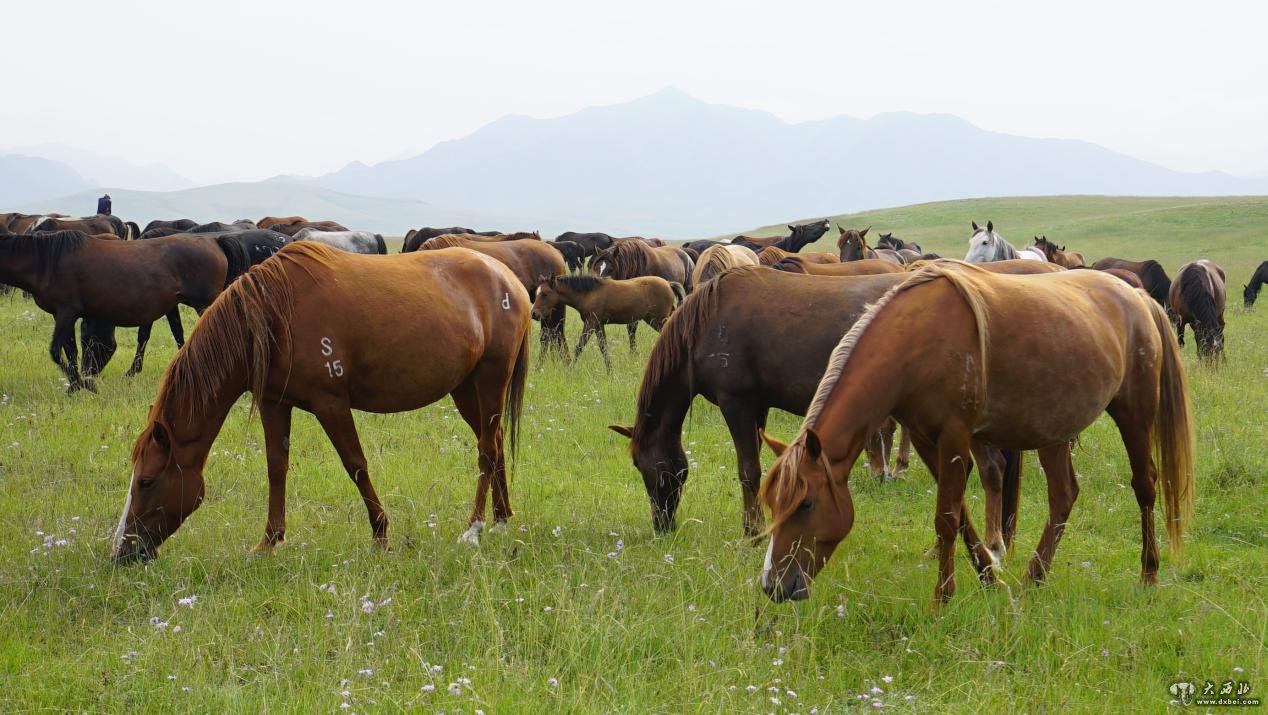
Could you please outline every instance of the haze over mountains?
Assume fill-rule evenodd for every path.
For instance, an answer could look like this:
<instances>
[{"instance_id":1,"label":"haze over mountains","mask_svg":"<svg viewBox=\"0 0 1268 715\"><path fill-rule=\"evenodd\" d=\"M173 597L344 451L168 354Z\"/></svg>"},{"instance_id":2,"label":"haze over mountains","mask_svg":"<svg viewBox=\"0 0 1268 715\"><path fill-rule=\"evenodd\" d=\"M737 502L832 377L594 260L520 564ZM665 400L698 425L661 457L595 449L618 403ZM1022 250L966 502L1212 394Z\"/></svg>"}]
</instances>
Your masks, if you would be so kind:
<instances>
[{"instance_id":1,"label":"haze over mountains","mask_svg":"<svg viewBox=\"0 0 1268 715\"><path fill-rule=\"evenodd\" d=\"M1199 174L1177 172L1078 140L1033 139L985 131L955 116L887 113L867 119L844 117L790 124L767 112L704 103L674 88L616 106L593 107L553 120L508 115L463 138L441 143L414 157L367 166L358 162L321 177L280 176L269 181L115 199L116 211L140 218L192 215L196 219L235 218L265 213L311 214L393 234L430 221L427 217L467 217L461 223L505 228L541 228L547 234L570 228L680 238L715 235L776 221L954 198L1053 194L1226 195L1268 193L1268 177L1247 179L1213 171ZM16 198L9 175L0 184L0 206L30 207L37 200L56 196ZM57 201L38 200L40 206L50 209ZM273 202L260 211L260 199ZM123 181L104 184L132 187Z\"/></svg>"}]
</instances>

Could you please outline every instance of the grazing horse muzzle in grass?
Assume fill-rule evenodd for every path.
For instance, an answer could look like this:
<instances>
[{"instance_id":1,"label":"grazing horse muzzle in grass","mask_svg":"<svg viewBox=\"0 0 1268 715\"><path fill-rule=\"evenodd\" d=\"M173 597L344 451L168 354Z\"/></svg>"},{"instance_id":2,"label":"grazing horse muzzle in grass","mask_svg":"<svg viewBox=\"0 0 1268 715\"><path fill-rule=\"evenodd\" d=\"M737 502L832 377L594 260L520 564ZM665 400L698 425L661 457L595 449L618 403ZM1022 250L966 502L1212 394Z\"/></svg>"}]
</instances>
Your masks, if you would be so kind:
<instances>
[{"instance_id":1,"label":"grazing horse muzzle in grass","mask_svg":"<svg viewBox=\"0 0 1268 715\"><path fill-rule=\"evenodd\" d=\"M151 557L203 500L203 469L213 442L237 399L249 391L259 412L265 438L269 483L268 516L257 551L269 552L285 535L285 485L289 462L291 413L295 406L316 415L366 506L374 542L386 548L388 519L374 488L351 410L391 413L413 410L450 395L474 435L480 474L465 541L477 542L491 488L494 524L502 524L512 515L504 456L504 424L513 450L526 381L530 332L529 301L511 271L494 259L462 248L382 256L345 253L315 242L293 242L235 282L212 305L164 373L157 396L132 452L133 474L113 553L120 560ZM399 305L423 306L404 321L383 321Z\"/></svg>"}]
</instances>

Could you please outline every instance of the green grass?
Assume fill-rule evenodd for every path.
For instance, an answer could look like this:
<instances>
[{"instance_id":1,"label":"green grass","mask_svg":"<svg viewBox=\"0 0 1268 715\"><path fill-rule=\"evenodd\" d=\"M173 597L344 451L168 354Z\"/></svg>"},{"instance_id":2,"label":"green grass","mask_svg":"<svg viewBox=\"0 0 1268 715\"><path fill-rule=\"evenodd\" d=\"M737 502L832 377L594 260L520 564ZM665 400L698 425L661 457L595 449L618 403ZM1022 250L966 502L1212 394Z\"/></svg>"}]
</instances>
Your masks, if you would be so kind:
<instances>
[{"instance_id":1,"label":"green grass","mask_svg":"<svg viewBox=\"0 0 1268 715\"><path fill-rule=\"evenodd\" d=\"M357 415L373 478L392 518L393 553L372 549L364 509L314 418L299 412L293 434L287 542L272 558L247 555L264 527L266 484L261 431L242 402L215 445L207 470L208 500L147 567L115 568L105 559L130 472L127 456L173 346L164 326L156 327L147 372L134 380L123 377L132 330L100 383L100 394L68 397L46 350L52 319L18 296L0 298L0 366L0 668L3 710L176 711L345 711L801 712L885 708L940 712L1163 711L1174 679L1246 680L1264 697L1268 524L1268 307L1242 312L1238 289L1229 302L1226 365L1200 369L1186 347L1198 418L1198 494L1195 526L1182 564L1165 549L1159 587L1139 587L1139 522L1121 443L1105 419L1085 431L1074 454L1083 489L1046 588L1022 588L1021 577L1047 511L1034 458L1027 460L1018 552L1008 559L1004 586L983 591L959 558L960 589L949 607L930 608L935 565L921 556L932 541L932 482L919 464L900 482L878 485L858 465L853 478L858 521L804 604L773 606L754 585L763 552L740 543L740 499L730 441L716 408L699 400L685 435L694 465L674 536L653 538L642 482L608 422L629 423L640 371L653 337L644 329L635 356L622 347L623 331L612 330L616 369L608 377L593 350L571 372L555 363L533 371L511 489L517 513L509 533L487 537L478 552L458 545L475 481L473 439L448 401L404 415ZM990 220L1015 241L1039 232L1091 256L1158 257L1171 272L1184 260L1204 256L1223 263L1236 287L1268 253L1268 199L1145 199L1049 198L956 202L874 212L846 220L896 234L947 255L962 255L969 220ZM800 420L777 413L770 431L790 437ZM969 494L980 521L981 488L973 483ZM446 688L468 677L456 696ZM191 609L177 599L198 596Z\"/></svg>"}]
</instances>

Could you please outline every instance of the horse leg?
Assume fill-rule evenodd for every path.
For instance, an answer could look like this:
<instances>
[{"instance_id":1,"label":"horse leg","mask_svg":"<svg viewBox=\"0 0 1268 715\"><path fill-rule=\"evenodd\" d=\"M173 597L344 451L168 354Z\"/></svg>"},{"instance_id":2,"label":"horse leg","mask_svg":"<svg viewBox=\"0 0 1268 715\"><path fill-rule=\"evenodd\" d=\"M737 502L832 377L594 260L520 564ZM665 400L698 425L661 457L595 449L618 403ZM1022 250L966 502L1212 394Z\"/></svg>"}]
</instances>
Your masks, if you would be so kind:
<instances>
[{"instance_id":1,"label":"horse leg","mask_svg":"<svg viewBox=\"0 0 1268 715\"><path fill-rule=\"evenodd\" d=\"M605 364L606 370L610 373L612 369L611 361L607 346L606 331L606 326L599 324L596 330L596 339Z\"/></svg>"},{"instance_id":2,"label":"horse leg","mask_svg":"<svg viewBox=\"0 0 1268 715\"><path fill-rule=\"evenodd\" d=\"M271 553L276 545L284 540L285 528L285 491L289 460L289 444L292 410L291 406L269 401L260 401L259 410L265 437L269 486L268 513L263 538L252 550L259 553Z\"/></svg>"},{"instance_id":3,"label":"horse leg","mask_svg":"<svg viewBox=\"0 0 1268 715\"><path fill-rule=\"evenodd\" d=\"M764 527L764 517L758 496L762 473L760 461L760 440L758 434L758 408L753 400L746 397L720 399L720 406L735 448L738 464L738 476L742 490L743 504L743 536L754 543Z\"/></svg>"},{"instance_id":4,"label":"horse leg","mask_svg":"<svg viewBox=\"0 0 1268 715\"><path fill-rule=\"evenodd\" d=\"M953 596L956 588L955 577L955 543L957 532L961 532L962 522L967 524L964 496L971 456L968 432L962 425L953 422L945 425L936 445L937 459L937 492L934 525L938 540L939 576L934 591L935 602L946 602ZM969 539L967 532L963 535Z\"/></svg>"},{"instance_id":5,"label":"horse leg","mask_svg":"<svg viewBox=\"0 0 1268 715\"><path fill-rule=\"evenodd\" d=\"M458 539L462 543L477 545L484 527L487 496L492 485L493 496L494 529L504 528L512 513L505 471L501 414L504 408L500 401L504 391L485 385L486 389L480 389L482 382L488 383L492 379L487 374L483 382L478 368L467 381L451 393L457 409L477 437L479 476L472 510L467 529Z\"/></svg>"},{"instance_id":6,"label":"horse leg","mask_svg":"<svg viewBox=\"0 0 1268 715\"><path fill-rule=\"evenodd\" d=\"M906 427L899 425L901 432L901 436L895 466L893 472L895 476L902 475L908 470L912 446L910 434Z\"/></svg>"},{"instance_id":7,"label":"horse leg","mask_svg":"<svg viewBox=\"0 0 1268 715\"><path fill-rule=\"evenodd\" d=\"M1178 345L1184 346L1185 342L1185 330L1186 320L1177 313L1174 315L1175 321L1175 326L1177 334Z\"/></svg>"},{"instance_id":8,"label":"horse leg","mask_svg":"<svg viewBox=\"0 0 1268 715\"><path fill-rule=\"evenodd\" d=\"M583 325L582 331L577 343L572 360L573 365L577 362L582 351L585 345L594 331L594 327L588 322Z\"/></svg>"},{"instance_id":9,"label":"horse leg","mask_svg":"<svg viewBox=\"0 0 1268 715\"><path fill-rule=\"evenodd\" d=\"M71 394L84 386L81 381L78 369L78 357L75 342L74 325L79 316L65 311L59 311L55 317L55 325L50 347L50 356L67 377L69 384L67 395Z\"/></svg>"},{"instance_id":10,"label":"horse leg","mask_svg":"<svg viewBox=\"0 0 1268 715\"><path fill-rule=\"evenodd\" d=\"M101 373L117 350L117 343L115 339L115 326L99 321L84 319L80 324L80 342L83 353L81 369L85 379L90 379Z\"/></svg>"},{"instance_id":11,"label":"horse leg","mask_svg":"<svg viewBox=\"0 0 1268 715\"><path fill-rule=\"evenodd\" d=\"M1056 549L1065 529L1071 511L1079 491L1071 460L1071 449L1069 441L1038 450L1038 456L1048 484L1049 517L1039 542L1029 564L1028 575L1034 583L1042 583L1050 569Z\"/></svg>"},{"instance_id":12,"label":"horse leg","mask_svg":"<svg viewBox=\"0 0 1268 715\"><path fill-rule=\"evenodd\" d=\"M178 348L183 346L184 342L184 335L179 306L176 306L166 316L170 330ZM201 310L198 314L201 315Z\"/></svg>"},{"instance_id":13,"label":"horse leg","mask_svg":"<svg viewBox=\"0 0 1268 715\"><path fill-rule=\"evenodd\" d=\"M353 417L346 403L314 405L312 410L338 453L345 469L357 488L366 506L374 542L384 549L388 548L387 530L388 518L374 489L368 473L366 460L359 439Z\"/></svg>"},{"instance_id":14,"label":"horse leg","mask_svg":"<svg viewBox=\"0 0 1268 715\"><path fill-rule=\"evenodd\" d=\"M979 471L979 476L985 495L985 543L990 554L993 568L997 570L1005 554L1005 546L1002 531L1002 514L1004 498L1004 457L1000 451L989 447L974 445L972 452Z\"/></svg>"},{"instance_id":15,"label":"horse leg","mask_svg":"<svg viewBox=\"0 0 1268 715\"><path fill-rule=\"evenodd\" d=\"M137 345L136 351L132 365L125 375L130 377L139 374L142 370L145 351L151 334L152 324L147 323L138 328Z\"/></svg>"},{"instance_id":16,"label":"horse leg","mask_svg":"<svg viewBox=\"0 0 1268 715\"><path fill-rule=\"evenodd\" d=\"M1156 585L1159 562L1159 555L1155 531L1154 514L1157 480L1156 466L1152 457L1152 439L1149 425L1136 425L1131 415L1111 404L1109 412L1119 428L1122 439L1127 450L1132 476L1131 484L1137 500L1141 518L1142 540L1141 565L1141 582L1148 585Z\"/></svg>"},{"instance_id":17,"label":"horse leg","mask_svg":"<svg viewBox=\"0 0 1268 715\"><path fill-rule=\"evenodd\" d=\"M872 477L883 483L888 477L887 463L884 452L883 439L883 427L869 435L865 443L865 447L870 473Z\"/></svg>"},{"instance_id":18,"label":"horse leg","mask_svg":"<svg viewBox=\"0 0 1268 715\"><path fill-rule=\"evenodd\" d=\"M979 577L985 585L993 585L996 581L995 563L992 555L980 538L972 522L964 495L964 485L972 468L972 458L961 459L956 456L957 463L962 463L963 475L960 491L960 503L956 525ZM943 481L940 477L942 465L941 447L920 437L913 437L912 443L920 457L928 467L942 495ZM945 511L939 502L938 512L935 516L935 530L936 536L934 544L925 554L926 558L942 558L943 545L941 535L938 531L938 519L942 517ZM954 534L951 541L954 550Z\"/></svg>"},{"instance_id":19,"label":"horse leg","mask_svg":"<svg viewBox=\"0 0 1268 715\"><path fill-rule=\"evenodd\" d=\"M628 323L627 328L631 353L636 352L636 333L638 325L638 322Z\"/></svg>"}]
</instances>

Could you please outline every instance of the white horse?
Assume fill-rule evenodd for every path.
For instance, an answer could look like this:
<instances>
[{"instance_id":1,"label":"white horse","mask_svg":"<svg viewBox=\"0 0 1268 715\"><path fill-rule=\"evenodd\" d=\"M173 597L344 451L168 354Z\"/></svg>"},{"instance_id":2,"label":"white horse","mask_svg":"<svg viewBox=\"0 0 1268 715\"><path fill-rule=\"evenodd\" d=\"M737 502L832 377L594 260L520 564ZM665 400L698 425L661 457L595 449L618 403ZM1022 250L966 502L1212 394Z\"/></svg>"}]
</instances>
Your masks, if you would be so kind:
<instances>
[{"instance_id":1,"label":"white horse","mask_svg":"<svg viewBox=\"0 0 1268 715\"><path fill-rule=\"evenodd\" d=\"M373 232L361 230L339 231L324 231L314 228L306 228L297 232L291 240L298 241L312 241L322 243L347 252L366 254L387 254L386 245L382 236Z\"/></svg>"},{"instance_id":2,"label":"white horse","mask_svg":"<svg viewBox=\"0 0 1268 715\"><path fill-rule=\"evenodd\" d=\"M970 239L970 245L964 261L971 263L982 263L1002 260L1021 259L1047 262L1046 257L1040 249L1029 247L1018 249L998 234L993 231L993 222L989 221L986 227L979 227L974 221L972 225L973 233Z\"/></svg>"}]
</instances>

